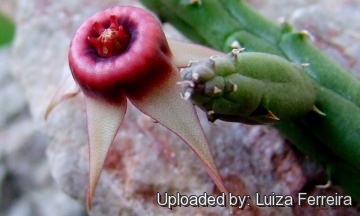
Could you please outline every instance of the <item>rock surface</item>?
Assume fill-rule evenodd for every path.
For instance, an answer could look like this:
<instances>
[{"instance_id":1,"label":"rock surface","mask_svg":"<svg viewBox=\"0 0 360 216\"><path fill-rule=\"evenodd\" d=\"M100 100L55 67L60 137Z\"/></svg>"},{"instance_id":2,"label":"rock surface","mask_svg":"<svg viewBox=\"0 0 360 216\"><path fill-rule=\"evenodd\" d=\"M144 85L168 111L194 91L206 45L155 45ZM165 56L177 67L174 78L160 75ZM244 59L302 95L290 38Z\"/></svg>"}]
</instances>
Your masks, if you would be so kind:
<instances>
[{"instance_id":1,"label":"rock surface","mask_svg":"<svg viewBox=\"0 0 360 216\"><path fill-rule=\"evenodd\" d=\"M121 4L141 6L136 0L74 1L62 1L46 0L28 1L18 0L16 6L10 1L6 1L6 13L14 15L18 27L15 41L11 49L2 49L0 55L1 65L6 65L0 68L0 129L0 185L2 189L0 196L0 215L86 215L85 206L88 172L88 152L83 98L81 94L58 105L52 112L46 122L44 118L44 112L51 98L63 81L70 73L67 62L68 47L73 34L82 21L96 12L107 7ZM109 152L94 198L92 215L229 215L228 209L222 208L196 208L176 207L172 211L156 204L156 192L173 194L177 192L188 195L213 194L219 193L194 154L178 137L129 105L128 112ZM263 195L272 193L295 196L313 178L320 173L319 168L292 148L276 130L267 126L250 126L220 122L216 122L216 126L208 124L203 113L199 113L206 134L216 162L227 187L234 194L255 197L256 191ZM351 0L311 1L254 1L249 2L275 20L283 16L288 18L299 29L306 28L313 34L319 47L358 76L355 71L359 71L359 34L360 24L348 21L359 16L359 4ZM357 208L335 209L324 209L308 207L282 208L265 208L255 207L253 198L244 210L236 210L234 214L252 215L358 215ZM326 190L317 190L310 185L309 193L331 194L342 191L333 186ZM178 38L183 37L170 26L165 25L166 34ZM9 75L9 71L15 78L15 82ZM347 16L343 16L343 11L348 11Z\"/></svg>"}]
</instances>

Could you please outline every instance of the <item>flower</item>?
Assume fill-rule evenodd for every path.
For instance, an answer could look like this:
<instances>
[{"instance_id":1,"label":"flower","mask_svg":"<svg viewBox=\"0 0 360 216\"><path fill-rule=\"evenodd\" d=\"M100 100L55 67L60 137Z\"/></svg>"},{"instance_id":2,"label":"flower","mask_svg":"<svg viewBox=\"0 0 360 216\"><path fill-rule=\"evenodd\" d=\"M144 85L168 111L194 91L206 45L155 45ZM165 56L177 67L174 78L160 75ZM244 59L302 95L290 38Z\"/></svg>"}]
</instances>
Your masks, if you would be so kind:
<instances>
[{"instance_id":1,"label":"flower","mask_svg":"<svg viewBox=\"0 0 360 216\"><path fill-rule=\"evenodd\" d=\"M181 137L194 151L200 158L210 176L222 192L227 192L216 167L198 118L192 103L180 97L181 87L177 84L180 80L179 68L186 66L190 60L195 60L221 53L201 46L166 39L159 23L151 14L144 10L134 7L117 6L97 13L84 22L76 32L70 46L69 55L69 65L74 79L84 94L86 108L89 142L90 165L89 184L87 199L87 208L91 211L92 198L109 148L115 136L126 113L127 99L141 111ZM48 107L47 114L60 101L74 95L74 91L67 91L67 87L73 80L69 78L67 83L60 90Z\"/></svg>"}]
</instances>

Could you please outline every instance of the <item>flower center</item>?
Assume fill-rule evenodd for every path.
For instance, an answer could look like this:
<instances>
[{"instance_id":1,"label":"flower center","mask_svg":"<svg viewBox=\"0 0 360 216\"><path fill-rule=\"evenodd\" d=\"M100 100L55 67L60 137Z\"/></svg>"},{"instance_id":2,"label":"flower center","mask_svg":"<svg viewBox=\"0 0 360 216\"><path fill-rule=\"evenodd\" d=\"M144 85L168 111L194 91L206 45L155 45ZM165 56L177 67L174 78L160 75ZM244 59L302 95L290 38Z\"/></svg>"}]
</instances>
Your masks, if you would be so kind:
<instances>
[{"instance_id":1,"label":"flower center","mask_svg":"<svg viewBox=\"0 0 360 216\"><path fill-rule=\"evenodd\" d=\"M118 24L118 21L115 15L110 15L110 27L106 28L98 22L94 22L92 26L93 30L100 36L96 37L88 37L88 40L92 46L96 49L99 56L105 58L111 57L121 53L126 50L129 44L130 40L130 35L126 29Z\"/></svg>"}]
</instances>

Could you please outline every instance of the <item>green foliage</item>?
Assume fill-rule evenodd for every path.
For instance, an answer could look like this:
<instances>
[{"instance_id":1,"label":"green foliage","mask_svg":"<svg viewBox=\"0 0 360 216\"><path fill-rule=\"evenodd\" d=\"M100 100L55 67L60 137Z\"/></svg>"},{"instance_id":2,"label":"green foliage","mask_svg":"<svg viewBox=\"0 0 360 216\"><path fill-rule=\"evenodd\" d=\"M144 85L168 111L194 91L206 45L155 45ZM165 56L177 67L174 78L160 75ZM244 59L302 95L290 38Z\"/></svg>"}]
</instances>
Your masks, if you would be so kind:
<instances>
[{"instance_id":1,"label":"green foliage","mask_svg":"<svg viewBox=\"0 0 360 216\"><path fill-rule=\"evenodd\" d=\"M311 82L307 77L302 66L290 62L278 56L264 53L248 52L243 53L233 51L225 57L213 57L202 62L193 63L188 67L183 69L181 74L187 85L186 91L190 95L193 102L207 112L209 120L214 121L217 119L247 123L248 124L260 124L285 122L301 118L311 110L315 102L315 92Z\"/></svg>"},{"instance_id":2,"label":"green foliage","mask_svg":"<svg viewBox=\"0 0 360 216\"><path fill-rule=\"evenodd\" d=\"M270 21L240 0L207 0L200 3L193 3L187 0L141 0L145 5L156 12L162 20L170 22L192 40L212 47L216 49L228 52L235 48L244 48L248 51L261 52L278 55L298 64L309 63L305 71L314 88L316 97L315 105L327 115L320 115L314 112L309 112L300 120L294 119L290 122L281 123L275 125L292 143L324 165L331 180L335 183L339 184L356 199L360 202L360 190L355 188L360 182L360 96L360 83L345 70L332 61L309 42L307 32L293 32L291 27L286 23L278 25ZM219 111L223 115L229 112L225 107L219 105ZM230 118L222 120L245 122L240 119ZM259 73L267 72L262 68L258 69ZM196 96L195 101L206 100L200 98ZM246 96L236 96L241 98ZM245 108L244 113L248 112Z\"/></svg>"},{"instance_id":3,"label":"green foliage","mask_svg":"<svg viewBox=\"0 0 360 216\"><path fill-rule=\"evenodd\" d=\"M0 12L0 46L11 42L14 36L15 32L15 24L9 19L2 14Z\"/></svg>"}]
</instances>

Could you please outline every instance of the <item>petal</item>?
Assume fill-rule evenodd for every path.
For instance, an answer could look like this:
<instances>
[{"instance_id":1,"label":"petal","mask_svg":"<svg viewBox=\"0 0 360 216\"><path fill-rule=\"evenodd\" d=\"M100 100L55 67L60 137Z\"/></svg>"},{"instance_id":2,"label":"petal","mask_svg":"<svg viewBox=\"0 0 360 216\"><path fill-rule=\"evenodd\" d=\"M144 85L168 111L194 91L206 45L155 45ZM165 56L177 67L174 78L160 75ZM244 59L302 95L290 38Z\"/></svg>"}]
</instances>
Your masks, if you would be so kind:
<instances>
[{"instance_id":1,"label":"petal","mask_svg":"<svg viewBox=\"0 0 360 216\"><path fill-rule=\"evenodd\" d=\"M54 108L57 105L61 102L67 99L71 98L75 96L80 92L80 88L79 87L76 83L71 75L69 74L62 85L60 87L57 92L53 97L50 102L45 111L45 115L44 116L45 120L47 119L50 113Z\"/></svg>"},{"instance_id":2,"label":"petal","mask_svg":"<svg viewBox=\"0 0 360 216\"><path fill-rule=\"evenodd\" d=\"M168 38L167 40L171 50L173 57L173 63L178 67L185 67L192 61L198 61L203 60L215 55L220 56L225 56L226 54L222 52L206 47L201 45L185 42L180 41Z\"/></svg>"},{"instance_id":3,"label":"petal","mask_svg":"<svg viewBox=\"0 0 360 216\"><path fill-rule=\"evenodd\" d=\"M121 103L110 103L102 99L92 97L85 95L86 106L87 120L89 143L89 153L90 157L89 164L90 162L89 179L89 185L87 197L87 207L90 212L92 204L92 199L108 150L118 130L126 112L127 104L126 97L122 95Z\"/></svg>"},{"instance_id":4,"label":"petal","mask_svg":"<svg viewBox=\"0 0 360 216\"><path fill-rule=\"evenodd\" d=\"M184 100L180 98L181 87L176 84L180 79L179 71L174 66L172 71L154 87L151 87L146 89L142 89L142 94L134 94L131 92L126 92L129 99L137 108L163 125L175 133L187 143L200 158L210 176L221 191L227 194L226 190L220 176L215 164L209 147L194 107L190 101Z\"/></svg>"}]
</instances>

